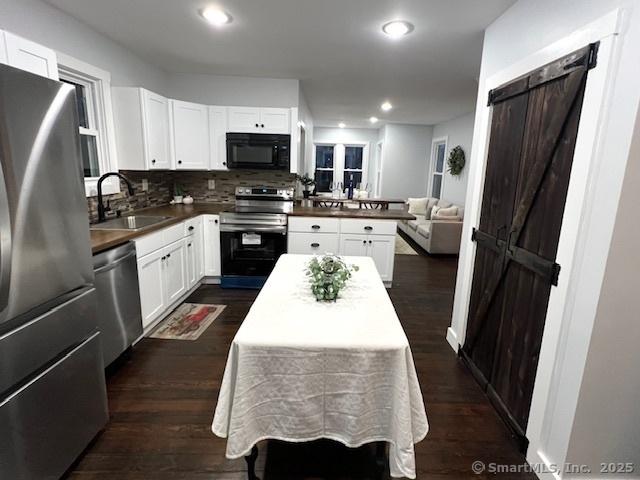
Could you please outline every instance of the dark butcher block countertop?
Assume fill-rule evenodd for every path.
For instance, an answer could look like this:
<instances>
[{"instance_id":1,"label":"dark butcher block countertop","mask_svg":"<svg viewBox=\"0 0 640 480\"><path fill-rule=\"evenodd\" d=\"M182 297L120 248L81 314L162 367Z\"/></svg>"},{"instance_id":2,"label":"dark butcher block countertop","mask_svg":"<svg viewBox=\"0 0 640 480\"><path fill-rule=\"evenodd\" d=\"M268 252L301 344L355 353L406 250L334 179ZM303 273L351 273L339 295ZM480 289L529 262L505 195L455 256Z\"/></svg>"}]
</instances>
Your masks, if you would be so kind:
<instances>
[{"instance_id":1,"label":"dark butcher block countertop","mask_svg":"<svg viewBox=\"0 0 640 480\"><path fill-rule=\"evenodd\" d=\"M167 216L172 218L139 231L113 230L90 230L92 250L94 254L125 243L130 240L134 239L202 214L216 214L233 209L233 205L228 203L196 203L191 205L170 205L148 208L125 213L125 215ZM391 220L410 220L416 218L405 210L340 209L336 208L302 207L297 204L290 216L305 216L339 218L353 218Z\"/></svg>"}]
</instances>

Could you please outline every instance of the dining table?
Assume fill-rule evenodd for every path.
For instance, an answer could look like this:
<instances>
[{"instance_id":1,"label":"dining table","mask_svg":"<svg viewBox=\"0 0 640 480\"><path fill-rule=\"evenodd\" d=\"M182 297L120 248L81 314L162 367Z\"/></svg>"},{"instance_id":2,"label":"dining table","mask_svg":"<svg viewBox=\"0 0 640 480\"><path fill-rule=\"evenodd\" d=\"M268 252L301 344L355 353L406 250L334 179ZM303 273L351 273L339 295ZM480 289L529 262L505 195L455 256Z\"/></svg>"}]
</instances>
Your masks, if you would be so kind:
<instances>
[{"instance_id":1,"label":"dining table","mask_svg":"<svg viewBox=\"0 0 640 480\"><path fill-rule=\"evenodd\" d=\"M389 449L386 459L391 477L416 478L414 445L426 437L429 428L423 399L409 343L393 305L372 259L368 257L342 257L344 263L357 267L336 301L317 301L312 293L307 268L313 256L285 254L281 256L237 332L230 347L212 425L213 434L227 439L225 456L230 459L246 457L249 479L255 478L254 467L258 442L269 439L291 442L303 442L325 439L334 440L353 448L374 442Z\"/></svg>"}]
</instances>

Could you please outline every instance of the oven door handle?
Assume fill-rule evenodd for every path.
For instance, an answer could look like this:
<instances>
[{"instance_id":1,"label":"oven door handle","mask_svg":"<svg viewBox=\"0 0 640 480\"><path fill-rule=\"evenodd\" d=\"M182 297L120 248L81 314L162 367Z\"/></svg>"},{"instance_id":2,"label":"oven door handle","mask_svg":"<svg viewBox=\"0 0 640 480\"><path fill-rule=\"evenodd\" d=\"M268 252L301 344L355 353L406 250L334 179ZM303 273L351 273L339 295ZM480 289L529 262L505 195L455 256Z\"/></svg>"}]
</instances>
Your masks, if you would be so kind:
<instances>
[{"instance_id":1,"label":"oven door handle","mask_svg":"<svg viewBox=\"0 0 640 480\"><path fill-rule=\"evenodd\" d=\"M277 233L286 234L287 229L286 226L258 225L242 225L226 224L222 223L220 226L220 232L235 232L258 233Z\"/></svg>"}]
</instances>

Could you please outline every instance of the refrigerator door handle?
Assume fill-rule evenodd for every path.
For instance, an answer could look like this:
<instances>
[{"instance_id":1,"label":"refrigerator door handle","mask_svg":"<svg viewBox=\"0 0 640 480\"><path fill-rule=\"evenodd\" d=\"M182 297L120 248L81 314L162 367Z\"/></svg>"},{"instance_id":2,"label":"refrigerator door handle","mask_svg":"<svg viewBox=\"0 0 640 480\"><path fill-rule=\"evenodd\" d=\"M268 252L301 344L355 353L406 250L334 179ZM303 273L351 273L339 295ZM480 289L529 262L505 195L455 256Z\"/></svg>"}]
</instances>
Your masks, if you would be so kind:
<instances>
[{"instance_id":1,"label":"refrigerator door handle","mask_svg":"<svg viewBox=\"0 0 640 480\"><path fill-rule=\"evenodd\" d=\"M2 167L0 165L0 324L3 321L5 316L4 311L8 304L11 268L12 242L11 222L8 202L8 198L4 174Z\"/></svg>"}]
</instances>

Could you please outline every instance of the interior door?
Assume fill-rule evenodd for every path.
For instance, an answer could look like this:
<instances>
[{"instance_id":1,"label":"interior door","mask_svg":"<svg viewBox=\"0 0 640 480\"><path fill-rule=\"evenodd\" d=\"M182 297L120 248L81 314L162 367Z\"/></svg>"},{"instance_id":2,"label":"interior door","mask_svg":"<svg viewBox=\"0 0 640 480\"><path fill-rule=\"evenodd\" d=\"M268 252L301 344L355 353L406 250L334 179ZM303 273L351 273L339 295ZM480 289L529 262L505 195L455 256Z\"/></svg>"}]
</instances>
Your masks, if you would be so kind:
<instances>
[{"instance_id":1,"label":"interior door","mask_svg":"<svg viewBox=\"0 0 640 480\"><path fill-rule=\"evenodd\" d=\"M595 65L596 45L591 45L492 91L489 101L493 108L485 184L479 225L473 236L477 246L466 338L462 353L499 412L521 441L524 449L527 441L525 435L550 291L557 281L561 268L555 262L587 74Z\"/></svg>"},{"instance_id":2,"label":"interior door","mask_svg":"<svg viewBox=\"0 0 640 480\"><path fill-rule=\"evenodd\" d=\"M142 90L142 96L143 106L145 114L145 132L146 136L145 141L147 152L148 169L169 169L171 166L169 152L169 119L168 100L161 96L145 90Z\"/></svg>"},{"instance_id":3,"label":"interior door","mask_svg":"<svg viewBox=\"0 0 640 480\"><path fill-rule=\"evenodd\" d=\"M172 124L173 154L176 169L195 170L209 168L209 153L210 149L209 142L208 110L207 106L193 103L171 100Z\"/></svg>"}]
</instances>

